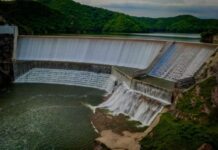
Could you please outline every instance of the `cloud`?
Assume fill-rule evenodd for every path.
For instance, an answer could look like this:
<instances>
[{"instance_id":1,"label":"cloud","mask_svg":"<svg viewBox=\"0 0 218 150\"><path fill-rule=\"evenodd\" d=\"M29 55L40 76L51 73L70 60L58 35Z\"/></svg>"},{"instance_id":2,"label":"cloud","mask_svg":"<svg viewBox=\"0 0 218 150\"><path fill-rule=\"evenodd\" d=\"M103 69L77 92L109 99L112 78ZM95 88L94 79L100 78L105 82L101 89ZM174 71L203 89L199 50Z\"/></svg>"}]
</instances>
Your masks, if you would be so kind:
<instances>
[{"instance_id":1,"label":"cloud","mask_svg":"<svg viewBox=\"0 0 218 150\"><path fill-rule=\"evenodd\" d=\"M179 15L184 14L188 14L196 16L202 18L217 18L218 20L218 0L74 0L83 4L99 7L105 8L111 10L126 13L130 15L138 16L153 17L166 17Z\"/></svg>"}]
</instances>

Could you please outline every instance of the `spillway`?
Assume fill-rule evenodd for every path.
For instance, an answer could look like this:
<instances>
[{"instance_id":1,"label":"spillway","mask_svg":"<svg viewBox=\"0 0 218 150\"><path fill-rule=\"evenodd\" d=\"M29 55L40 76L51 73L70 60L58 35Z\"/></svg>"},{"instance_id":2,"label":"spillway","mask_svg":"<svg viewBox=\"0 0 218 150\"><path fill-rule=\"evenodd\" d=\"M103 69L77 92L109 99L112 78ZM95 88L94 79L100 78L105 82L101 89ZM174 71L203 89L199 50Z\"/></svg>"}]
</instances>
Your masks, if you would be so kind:
<instances>
[{"instance_id":1,"label":"spillway","mask_svg":"<svg viewBox=\"0 0 218 150\"><path fill-rule=\"evenodd\" d=\"M109 99L98 106L98 108L104 108L110 110L114 115L123 114L128 116L133 120L135 120L141 122L144 126L150 125L150 124L157 115L163 108L163 104L156 100L147 97L143 97L143 95L135 91L128 88L128 86L123 83L117 88Z\"/></svg>"},{"instance_id":2,"label":"spillway","mask_svg":"<svg viewBox=\"0 0 218 150\"><path fill-rule=\"evenodd\" d=\"M85 38L63 37L44 37L40 36L32 37L25 36L25 37L20 36L18 39L18 44L15 56L14 56L16 60L29 61L50 61L73 62L99 64L130 67L135 68L144 69L148 67L158 54L163 46L165 42L146 41L122 39L92 38Z\"/></svg>"},{"instance_id":3,"label":"spillway","mask_svg":"<svg viewBox=\"0 0 218 150\"><path fill-rule=\"evenodd\" d=\"M86 71L69 70L61 69L52 69L38 68L34 68L20 76L15 79L15 83L42 83L53 84L72 85L81 86L95 88L107 91L109 93L111 93L114 87L115 82L116 78L109 74L97 73Z\"/></svg>"},{"instance_id":4,"label":"spillway","mask_svg":"<svg viewBox=\"0 0 218 150\"><path fill-rule=\"evenodd\" d=\"M149 75L158 77L173 81L175 81L186 78L194 76L194 75L203 64L214 52L215 47L214 46L210 46L198 44L173 43L169 48L156 63L150 72Z\"/></svg>"},{"instance_id":5,"label":"spillway","mask_svg":"<svg viewBox=\"0 0 218 150\"><path fill-rule=\"evenodd\" d=\"M136 82L134 85L133 89L137 91L139 92L137 93L142 93L143 95L152 99L158 100L160 102L164 104L169 104L167 105L171 104L172 94L173 93L166 90L159 88L146 84L140 83L141 82Z\"/></svg>"}]
</instances>

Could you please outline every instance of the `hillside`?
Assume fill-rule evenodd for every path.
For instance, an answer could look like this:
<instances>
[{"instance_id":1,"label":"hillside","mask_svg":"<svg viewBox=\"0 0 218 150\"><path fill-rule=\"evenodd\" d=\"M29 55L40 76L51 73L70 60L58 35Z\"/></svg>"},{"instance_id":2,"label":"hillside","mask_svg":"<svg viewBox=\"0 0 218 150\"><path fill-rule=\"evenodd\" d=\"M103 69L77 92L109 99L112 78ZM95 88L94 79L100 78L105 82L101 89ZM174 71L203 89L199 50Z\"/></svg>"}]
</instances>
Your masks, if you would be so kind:
<instances>
[{"instance_id":1,"label":"hillside","mask_svg":"<svg viewBox=\"0 0 218 150\"><path fill-rule=\"evenodd\" d=\"M27 1L21 1L23 0L15 2L0 2L0 15L6 19L8 23L18 25L20 29L20 33L25 34L55 34L60 33L64 34L79 33L115 33L156 32L165 32L194 33L198 33L211 30L214 31L218 31L218 20L212 19L200 19L193 16L186 15L174 17L166 18L157 18L135 17L99 8L97 8L80 4L71 0L49 0Z\"/></svg>"},{"instance_id":2,"label":"hillside","mask_svg":"<svg viewBox=\"0 0 218 150\"><path fill-rule=\"evenodd\" d=\"M40 3L32 1L19 1L17 2L0 2L0 16L3 16L7 23L17 25L19 28L19 32L22 34L52 34L61 33L72 32L74 31L69 29L72 27L70 18L55 10L51 9L50 9L46 6L45 6Z\"/></svg>"},{"instance_id":3,"label":"hillside","mask_svg":"<svg viewBox=\"0 0 218 150\"><path fill-rule=\"evenodd\" d=\"M204 31L213 30L218 30L218 20L210 19L201 19L188 15L179 16L175 17L163 18L157 18L157 19L142 17L135 17L102 9L88 6L82 5L71 0L37 0L50 7L62 12L67 16L72 15L76 18L79 18L78 22L82 27L86 25L86 30L90 31L105 32L128 32L126 33L133 32L185 32L190 33L195 32L199 33Z\"/></svg>"},{"instance_id":4,"label":"hillside","mask_svg":"<svg viewBox=\"0 0 218 150\"><path fill-rule=\"evenodd\" d=\"M163 150L174 150L175 148L178 150L213 150L218 149L218 63L216 59L217 65L213 66L210 70L215 73L211 76L200 82L187 91L179 95L174 109L162 115L161 119L159 123L148 136L144 138L141 142L142 148L144 150L156 149Z\"/></svg>"}]
</instances>

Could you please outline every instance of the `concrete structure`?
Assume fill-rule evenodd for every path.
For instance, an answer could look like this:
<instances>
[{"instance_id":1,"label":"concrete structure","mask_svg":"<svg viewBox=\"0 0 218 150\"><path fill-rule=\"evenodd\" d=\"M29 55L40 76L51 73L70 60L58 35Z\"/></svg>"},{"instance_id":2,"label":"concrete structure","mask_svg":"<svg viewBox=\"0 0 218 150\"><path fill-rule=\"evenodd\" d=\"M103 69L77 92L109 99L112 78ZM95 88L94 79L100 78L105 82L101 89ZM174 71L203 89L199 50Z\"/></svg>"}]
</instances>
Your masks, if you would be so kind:
<instances>
[{"instance_id":1,"label":"concrete structure","mask_svg":"<svg viewBox=\"0 0 218 150\"><path fill-rule=\"evenodd\" d=\"M213 42L214 44L218 44L218 34L217 34L213 36Z\"/></svg>"}]
</instances>

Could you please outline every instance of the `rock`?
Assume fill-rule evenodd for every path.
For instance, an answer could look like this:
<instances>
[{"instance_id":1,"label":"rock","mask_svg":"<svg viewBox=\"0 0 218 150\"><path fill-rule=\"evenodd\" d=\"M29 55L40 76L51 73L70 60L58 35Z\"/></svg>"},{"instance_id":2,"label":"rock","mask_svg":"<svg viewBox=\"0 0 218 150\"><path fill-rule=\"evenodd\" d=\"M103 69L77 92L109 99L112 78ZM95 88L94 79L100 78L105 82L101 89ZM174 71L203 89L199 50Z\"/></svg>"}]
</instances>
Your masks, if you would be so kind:
<instances>
[{"instance_id":1,"label":"rock","mask_svg":"<svg viewBox=\"0 0 218 150\"><path fill-rule=\"evenodd\" d=\"M214 104L214 106L215 104L217 108L218 106L218 87L215 87L214 91L212 93L212 101Z\"/></svg>"},{"instance_id":2,"label":"rock","mask_svg":"<svg viewBox=\"0 0 218 150\"><path fill-rule=\"evenodd\" d=\"M0 34L0 88L3 88L8 85L12 78L12 59L13 43L13 37L12 35L4 34ZM1 17L0 19L1 21Z\"/></svg>"},{"instance_id":3,"label":"rock","mask_svg":"<svg viewBox=\"0 0 218 150\"><path fill-rule=\"evenodd\" d=\"M201 90L199 85L197 85L195 89L195 92L196 96L200 96L200 90Z\"/></svg>"},{"instance_id":4,"label":"rock","mask_svg":"<svg viewBox=\"0 0 218 150\"><path fill-rule=\"evenodd\" d=\"M196 106L196 101L193 99L191 99L191 104L193 108Z\"/></svg>"},{"instance_id":5,"label":"rock","mask_svg":"<svg viewBox=\"0 0 218 150\"><path fill-rule=\"evenodd\" d=\"M209 144L205 143L201 145L197 150L213 150L213 147Z\"/></svg>"},{"instance_id":6,"label":"rock","mask_svg":"<svg viewBox=\"0 0 218 150\"><path fill-rule=\"evenodd\" d=\"M210 114L210 110L205 103L204 105L203 103L203 107L201 108L201 112L208 114Z\"/></svg>"},{"instance_id":7,"label":"rock","mask_svg":"<svg viewBox=\"0 0 218 150\"><path fill-rule=\"evenodd\" d=\"M101 143L96 141L94 145L94 149L92 150L109 150L106 146Z\"/></svg>"},{"instance_id":8,"label":"rock","mask_svg":"<svg viewBox=\"0 0 218 150\"><path fill-rule=\"evenodd\" d=\"M6 24L6 20L2 17L4 16L0 16L0 24Z\"/></svg>"}]
</instances>

